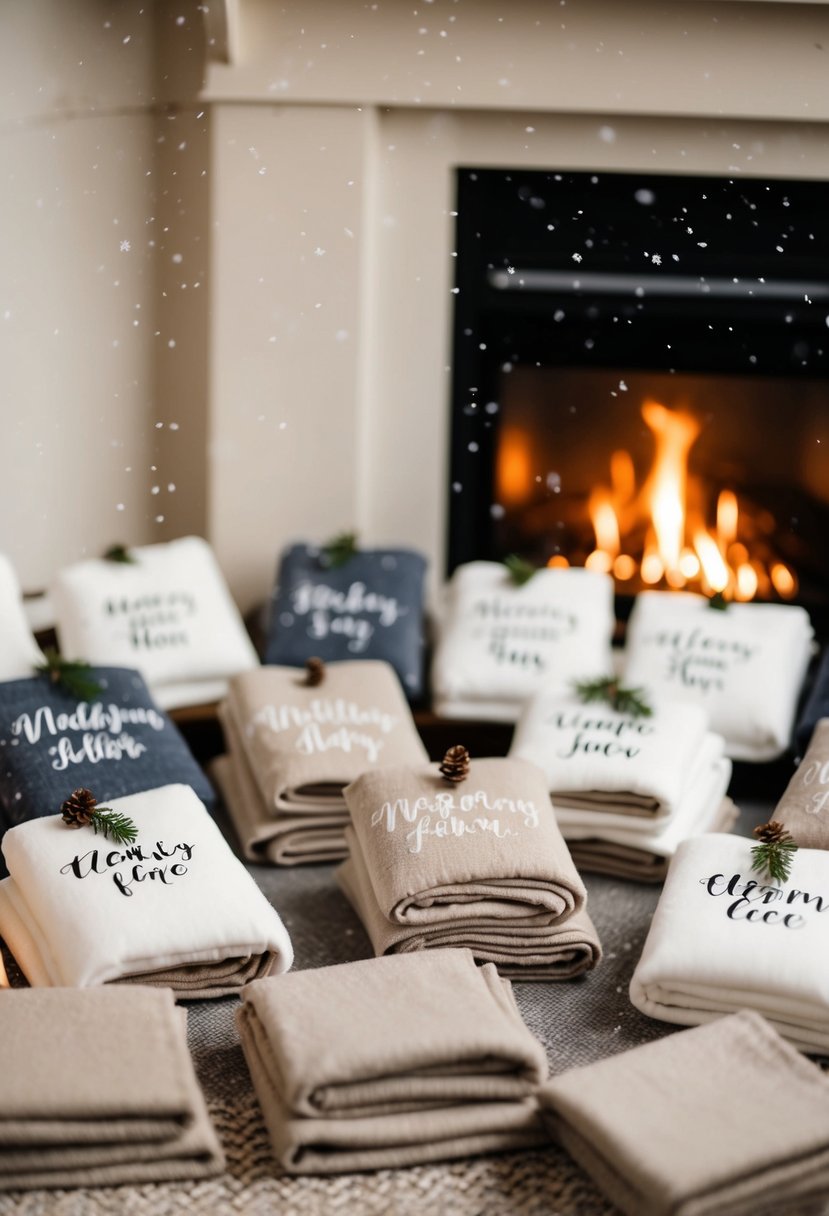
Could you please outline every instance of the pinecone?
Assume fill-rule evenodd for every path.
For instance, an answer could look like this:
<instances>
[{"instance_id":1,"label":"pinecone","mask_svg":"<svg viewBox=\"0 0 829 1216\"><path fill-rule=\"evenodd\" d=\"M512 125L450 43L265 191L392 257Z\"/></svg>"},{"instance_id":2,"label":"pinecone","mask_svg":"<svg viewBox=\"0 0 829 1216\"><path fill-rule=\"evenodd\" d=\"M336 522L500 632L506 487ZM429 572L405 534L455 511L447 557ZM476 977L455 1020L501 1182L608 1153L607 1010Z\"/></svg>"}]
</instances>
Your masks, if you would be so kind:
<instances>
[{"instance_id":1,"label":"pinecone","mask_svg":"<svg viewBox=\"0 0 829 1216\"><path fill-rule=\"evenodd\" d=\"M753 835L760 841L765 844L784 844L794 839L791 835L780 821L772 820L765 824L759 825L753 829Z\"/></svg>"},{"instance_id":2,"label":"pinecone","mask_svg":"<svg viewBox=\"0 0 829 1216\"><path fill-rule=\"evenodd\" d=\"M64 801L61 807L61 814L64 822L75 829L86 826L90 823L97 806L97 800L89 789L82 788L74 791L70 797Z\"/></svg>"},{"instance_id":3,"label":"pinecone","mask_svg":"<svg viewBox=\"0 0 829 1216\"><path fill-rule=\"evenodd\" d=\"M470 758L468 750L463 745L457 745L448 749L445 754L440 766L440 772L444 779L452 783L458 783L462 781L468 776L470 764Z\"/></svg>"},{"instance_id":4,"label":"pinecone","mask_svg":"<svg viewBox=\"0 0 829 1216\"><path fill-rule=\"evenodd\" d=\"M311 657L306 662L306 672L305 685L311 687L315 687L321 684L325 675L325 665L322 659L318 657Z\"/></svg>"}]
</instances>

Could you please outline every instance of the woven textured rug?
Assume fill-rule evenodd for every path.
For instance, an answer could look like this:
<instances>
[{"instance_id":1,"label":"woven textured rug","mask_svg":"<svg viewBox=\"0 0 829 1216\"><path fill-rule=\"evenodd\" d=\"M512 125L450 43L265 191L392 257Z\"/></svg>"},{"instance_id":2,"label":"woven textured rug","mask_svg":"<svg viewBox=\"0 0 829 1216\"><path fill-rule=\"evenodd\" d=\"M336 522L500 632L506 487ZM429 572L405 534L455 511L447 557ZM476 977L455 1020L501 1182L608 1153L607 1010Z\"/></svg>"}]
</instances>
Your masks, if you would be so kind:
<instances>
[{"instance_id":1,"label":"woven textured rug","mask_svg":"<svg viewBox=\"0 0 829 1216\"><path fill-rule=\"evenodd\" d=\"M375 1173L294 1179L280 1173L271 1156L268 1138L234 1027L235 998L190 1004L188 1014L190 1047L211 1114L227 1154L228 1170L222 1177L204 1182L19 1193L0 1196L0 1216L231 1216L319 1216L343 1212L351 1216L411 1216L443 1212L461 1216L611 1216L616 1212L581 1170L557 1147ZM526 1023L546 1047L553 1074L673 1032L671 1027L644 1017L630 1005L627 994L631 974L641 951L660 888L587 875L589 907L606 953L598 971L579 980L562 983L515 983L515 993ZM333 865L280 870L254 866L250 870L282 916L295 944L297 969L371 957L368 938L333 878ZM745 805L738 829L744 834L769 815L759 806ZM829 1212L829 1203L801 1210L812 1216Z\"/></svg>"}]
</instances>

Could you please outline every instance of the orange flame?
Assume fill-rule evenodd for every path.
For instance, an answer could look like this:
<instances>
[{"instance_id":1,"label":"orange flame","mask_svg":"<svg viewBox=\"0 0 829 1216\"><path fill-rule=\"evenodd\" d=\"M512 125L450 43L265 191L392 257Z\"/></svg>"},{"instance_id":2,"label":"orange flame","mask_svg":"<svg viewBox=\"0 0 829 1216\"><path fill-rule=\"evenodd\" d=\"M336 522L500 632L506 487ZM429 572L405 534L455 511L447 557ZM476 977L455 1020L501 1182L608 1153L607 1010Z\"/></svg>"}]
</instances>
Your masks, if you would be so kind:
<instances>
[{"instance_id":1,"label":"orange flame","mask_svg":"<svg viewBox=\"0 0 829 1216\"><path fill-rule=\"evenodd\" d=\"M657 402L647 401L642 408L642 416L656 438L656 452L652 471L643 489L643 494L649 505L657 540L658 552L666 574L675 576L680 586L685 582L680 569L680 557L684 544L685 531L688 453L699 433L700 425L691 415L671 411Z\"/></svg>"}]
</instances>

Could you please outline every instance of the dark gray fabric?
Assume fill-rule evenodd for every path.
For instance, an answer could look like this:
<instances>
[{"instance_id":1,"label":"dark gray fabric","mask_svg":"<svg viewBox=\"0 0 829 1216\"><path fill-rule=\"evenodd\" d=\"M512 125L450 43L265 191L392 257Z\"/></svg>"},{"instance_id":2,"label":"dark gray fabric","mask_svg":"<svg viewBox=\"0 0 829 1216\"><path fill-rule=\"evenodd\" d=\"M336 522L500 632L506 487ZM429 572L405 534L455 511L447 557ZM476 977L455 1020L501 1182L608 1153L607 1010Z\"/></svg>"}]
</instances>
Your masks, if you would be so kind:
<instances>
[{"instance_id":1,"label":"dark gray fabric","mask_svg":"<svg viewBox=\"0 0 829 1216\"><path fill-rule=\"evenodd\" d=\"M829 718L829 647L823 654L815 671L811 688L798 720L795 732L796 750L798 757L802 757L807 749L817 722L823 718Z\"/></svg>"},{"instance_id":2,"label":"dark gray fabric","mask_svg":"<svg viewBox=\"0 0 829 1216\"><path fill-rule=\"evenodd\" d=\"M395 669L410 700L421 696L423 684L423 587L427 562L418 552L401 549L369 549L359 551L341 567L328 567L319 549L306 544L295 544L282 552L270 607L265 663L301 667L309 657L317 656L326 661L357 659L385 660Z\"/></svg>"},{"instance_id":3,"label":"dark gray fabric","mask_svg":"<svg viewBox=\"0 0 829 1216\"><path fill-rule=\"evenodd\" d=\"M141 675L130 668L91 667L88 675L102 685L102 691L85 704L43 676L0 683L0 832L29 819L57 813L62 802L78 787L90 788L99 802L175 783L188 784L211 809L215 804L215 793L173 721L157 707Z\"/></svg>"}]
</instances>

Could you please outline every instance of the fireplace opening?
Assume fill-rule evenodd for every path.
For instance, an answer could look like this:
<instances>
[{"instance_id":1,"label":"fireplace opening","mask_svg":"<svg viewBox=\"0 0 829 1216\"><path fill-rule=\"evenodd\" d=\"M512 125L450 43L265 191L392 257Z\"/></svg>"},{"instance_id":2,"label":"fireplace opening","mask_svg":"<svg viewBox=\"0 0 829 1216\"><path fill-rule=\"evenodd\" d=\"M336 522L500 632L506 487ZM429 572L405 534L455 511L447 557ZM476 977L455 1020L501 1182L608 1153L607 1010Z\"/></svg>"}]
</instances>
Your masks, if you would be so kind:
<instances>
[{"instance_id":1,"label":"fireplace opening","mask_svg":"<svg viewBox=\"0 0 829 1216\"><path fill-rule=\"evenodd\" d=\"M826 634L829 618L829 248L822 217L829 205L829 188L823 183L468 169L459 171L449 555L450 569L464 561L518 554L538 564L587 566L612 573L622 602L644 586L722 592L729 598L803 602Z\"/></svg>"}]
</instances>

